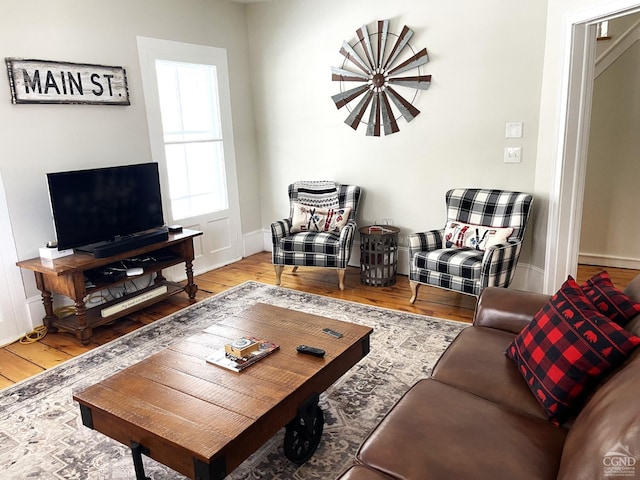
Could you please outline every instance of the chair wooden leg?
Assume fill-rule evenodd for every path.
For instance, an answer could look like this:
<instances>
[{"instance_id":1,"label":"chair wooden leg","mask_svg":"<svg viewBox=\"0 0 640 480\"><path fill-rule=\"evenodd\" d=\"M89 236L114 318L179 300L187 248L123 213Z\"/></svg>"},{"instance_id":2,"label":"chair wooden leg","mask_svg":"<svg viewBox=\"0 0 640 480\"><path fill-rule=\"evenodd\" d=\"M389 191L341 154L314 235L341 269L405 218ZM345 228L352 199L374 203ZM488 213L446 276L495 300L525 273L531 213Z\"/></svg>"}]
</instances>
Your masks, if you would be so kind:
<instances>
[{"instance_id":1,"label":"chair wooden leg","mask_svg":"<svg viewBox=\"0 0 640 480\"><path fill-rule=\"evenodd\" d=\"M294 266L292 270L293 273L296 273L298 269L298 266Z\"/></svg>"},{"instance_id":2,"label":"chair wooden leg","mask_svg":"<svg viewBox=\"0 0 640 480\"><path fill-rule=\"evenodd\" d=\"M415 302L420 284L418 282L410 281L410 286L412 294L411 298L410 299L410 303L413 304Z\"/></svg>"},{"instance_id":3,"label":"chair wooden leg","mask_svg":"<svg viewBox=\"0 0 640 480\"><path fill-rule=\"evenodd\" d=\"M344 289L344 281L345 277L346 269L338 269L337 272L338 277L339 281L339 288L342 292Z\"/></svg>"},{"instance_id":4,"label":"chair wooden leg","mask_svg":"<svg viewBox=\"0 0 640 480\"><path fill-rule=\"evenodd\" d=\"M281 275L284 269L284 265L274 265L274 268L276 276L276 285L278 285L278 287L281 283Z\"/></svg>"}]
</instances>

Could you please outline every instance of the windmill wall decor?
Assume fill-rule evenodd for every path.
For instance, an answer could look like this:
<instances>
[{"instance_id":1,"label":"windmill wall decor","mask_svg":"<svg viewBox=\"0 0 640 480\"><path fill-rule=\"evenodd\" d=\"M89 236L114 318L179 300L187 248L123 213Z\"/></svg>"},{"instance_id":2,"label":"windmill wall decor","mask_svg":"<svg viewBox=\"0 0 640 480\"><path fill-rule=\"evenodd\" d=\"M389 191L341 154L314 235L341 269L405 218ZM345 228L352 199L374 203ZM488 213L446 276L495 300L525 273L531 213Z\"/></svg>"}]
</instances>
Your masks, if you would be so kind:
<instances>
[{"instance_id":1,"label":"windmill wall decor","mask_svg":"<svg viewBox=\"0 0 640 480\"><path fill-rule=\"evenodd\" d=\"M367 125L366 136L380 136L382 125L385 136L399 131L397 119L403 117L408 123L421 112L413 105L419 91L429 89L432 75L421 75L420 67L429 61L426 47L416 53L409 41L414 33L406 24L399 35L389 33L389 20L380 20L372 32L364 25L356 31L358 39L352 46L345 40L340 51L345 58L340 68L332 67L332 80L340 82L341 92L331 97L338 109L346 106L350 113L344 122L356 130L361 122ZM362 96L355 108L351 109L347 104ZM406 88L412 89L410 102L404 97ZM361 83L353 88L344 87L347 82ZM412 76L405 76L407 71L418 69L417 74ZM363 121L368 108L368 121ZM395 89L401 87L400 92Z\"/></svg>"}]
</instances>

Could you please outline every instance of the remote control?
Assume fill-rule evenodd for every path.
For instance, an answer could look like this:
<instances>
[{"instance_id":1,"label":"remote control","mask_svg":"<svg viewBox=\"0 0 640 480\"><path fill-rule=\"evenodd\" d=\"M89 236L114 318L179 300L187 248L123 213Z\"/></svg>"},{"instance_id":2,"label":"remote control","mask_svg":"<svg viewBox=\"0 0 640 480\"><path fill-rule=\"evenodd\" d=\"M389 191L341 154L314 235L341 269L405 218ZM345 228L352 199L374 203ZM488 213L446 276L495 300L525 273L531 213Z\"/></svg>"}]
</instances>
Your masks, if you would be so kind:
<instances>
[{"instance_id":1,"label":"remote control","mask_svg":"<svg viewBox=\"0 0 640 480\"><path fill-rule=\"evenodd\" d=\"M329 328L323 328L323 332L336 338L342 338L343 336L343 334Z\"/></svg>"},{"instance_id":2,"label":"remote control","mask_svg":"<svg viewBox=\"0 0 640 480\"><path fill-rule=\"evenodd\" d=\"M306 354L318 357L322 357L325 355L325 351L322 349L309 346L305 345L300 345L296 347L296 350L300 353Z\"/></svg>"}]
</instances>

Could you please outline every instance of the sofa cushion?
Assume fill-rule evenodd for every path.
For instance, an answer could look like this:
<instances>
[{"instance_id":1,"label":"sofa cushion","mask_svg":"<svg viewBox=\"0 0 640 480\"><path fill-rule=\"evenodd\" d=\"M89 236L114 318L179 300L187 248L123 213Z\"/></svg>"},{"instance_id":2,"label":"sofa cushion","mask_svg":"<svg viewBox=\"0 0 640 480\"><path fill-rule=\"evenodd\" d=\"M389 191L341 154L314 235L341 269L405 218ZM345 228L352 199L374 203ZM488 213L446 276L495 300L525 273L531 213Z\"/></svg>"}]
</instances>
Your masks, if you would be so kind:
<instances>
[{"instance_id":1,"label":"sofa cushion","mask_svg":"<svg viewBox=\"0 0 640 480\"><path fill-rule=\"evenodd\" d=\"M621 478L640 478L640 409L638 405L638 396L640 381L640 348L632 354L630 360L601 386L595 392L585 405L572 426L566 439L561 462L558 480L593 479L611 480Z\"/></svg>"},{"instance_id":2,"label":"sofa cushion","mask_svg":"<svg viewBox=\"0 0 640 480\"><path fill-rule=\"evenodd\" d=\"M590 386L607 371L623 362L628 355L640 342L640 338L633 335L600 313L584 295L577 283L570 276L562 287L536 315L532 321L512 342L506 353L515 362L530 388L553 422L562 422L579 406Z\"/></svg>"},{"instance_id":3,"label":"sofa cushion","mask_svg":"<svg viewBox=\"0 0 640 480\"><path fill-rule=\"evenodd\" d=\"M505 356L504 352L515 337L514 333L483 327L473 327L464 329L449 346L433 368L432 377L439 381L459 388L515 410L546 420L546 413L535 398L515 364Z\"/></svg>"},{"instance_id":4,"label":"sofa cushion","mask_svg":"<svg viewBox=\"0 0 640 480\"><path fill-rule=\"evenodd\" d=\"M358 461L398 479L466 479L471 478L536 480L555 479L560 462L560 457L566 430L542 419L520 414L477 396L433 379L426 379L418 382L407 392L363 443L357 454Z\"/></svg>"},{"instance_id":5,"label":"sofa cushion","mask_svg":"<svg viewBox=\"0 0 640 480\"><path fill-rule=\"evenodd\" d=\"M581 287L585 295L598 310L610 319L623 326L640 313L640 304L635 301L614 286L608 273L603 271L586 281Z\"/></svg>"},{"instance_id":6,"label":"sofa cushion","mask_svg":"<svg viewBox=\"0 0 640 480\"><path fill-rule=\"evenodd\" d=\"M308 232L328 232L339 233L349 220L349 216L351 211L351 207L337 208L323 208L312 206L308 206L294 201L292 208L293 214L291 229L291 233Z\"/></svg>"},{"instance_id":7,"label":"sofa cushion","mask_svg":"<svg viewBox=\"0 0 640 480\"><path fill-rule=\"evenodd\" d=\"M496 227L468 224L456 221L448 221L445 227L445 245L448 249L449 247L468 248L484 251L491 246L506 242L508 238L512 235L514 229L511 227Z\"/></svg>"}]
</instances>

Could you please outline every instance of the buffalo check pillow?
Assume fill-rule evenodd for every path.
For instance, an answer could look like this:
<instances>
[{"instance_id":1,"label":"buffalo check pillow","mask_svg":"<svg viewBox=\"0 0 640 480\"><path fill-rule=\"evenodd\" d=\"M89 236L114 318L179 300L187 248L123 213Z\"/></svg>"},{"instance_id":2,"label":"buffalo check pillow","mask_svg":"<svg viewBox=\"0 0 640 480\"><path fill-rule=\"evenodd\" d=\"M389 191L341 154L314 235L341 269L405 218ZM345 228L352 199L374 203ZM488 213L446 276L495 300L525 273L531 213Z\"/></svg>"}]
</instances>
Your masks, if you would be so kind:
<instances>
[{"instance_id":1,"label":"buffalo check pillow","mask_svg":"<svg viewBox=\"0 0 640 480\"><path fill-rule=\"evenodd\" d=\"M580 286L585 295L596 308L603 314L618 324L623 326L640 313L640 303L636 302L614 286L608 273L604 271L594 276Z\"/></svg>"},{"instance_id":2,"label":"buffalo check pillow","mask_svg":"<svg viewBox=\"0 0 640 480\"><path fill-rule=\"evenodd\" d=\"M640 339L624 329L601 313L589 300L573 278L569 277L562 287L536 315L529 325L512 341L506 352L507 356L514 361L533 393L551 421L558 424L567 419L580 404L591 385L610 369L622 363L635 347L640 344Z\"/></svg>"}]
</instances>

